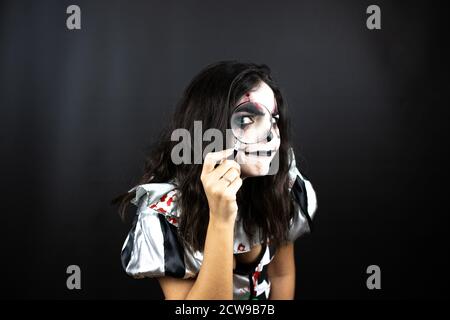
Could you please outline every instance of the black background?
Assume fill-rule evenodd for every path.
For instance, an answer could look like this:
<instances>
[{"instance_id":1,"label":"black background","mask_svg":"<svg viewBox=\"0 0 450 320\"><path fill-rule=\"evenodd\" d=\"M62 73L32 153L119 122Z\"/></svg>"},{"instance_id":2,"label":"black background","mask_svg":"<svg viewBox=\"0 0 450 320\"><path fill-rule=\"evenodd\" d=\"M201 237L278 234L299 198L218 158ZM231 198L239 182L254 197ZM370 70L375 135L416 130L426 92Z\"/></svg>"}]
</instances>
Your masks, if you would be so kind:
<instances>
[{"instance_id":1,"label":"black background","mask_svg":"<svg viewBox=\"0 0 450 320\"><path fill-rule=\"evenodd\" d=\"M437 2L385 1L83 1L55 1L2 1L0 6L1 206L0 222L2 250L0 287L2 298L77 299L121 298L160 299L162 295L155 279L134 280L126 275L120 266L120 250L130 227L122 222L109 202L116 194L130 189L141 172L145 152L169 118L176 102L192 77L208 64L219 60L234 59L269 64L288 101L300 171L309 177L317 193L319 206L315 219L315 233L296 241L297 286L295 299L333 299L448 298L449 268L447 171L448 92L449 88L444 7ZM80 265L82 273L82 290L66 289L66 267L72 264ZM371 291L366 288L366 268L373 263L381 267L381 290ZM66 7L72 4L81 6L81 30L70 31L66 27ZM382 30L366 29L366 7L371 4L380 5Z\"/></svg>"}]
</instances>

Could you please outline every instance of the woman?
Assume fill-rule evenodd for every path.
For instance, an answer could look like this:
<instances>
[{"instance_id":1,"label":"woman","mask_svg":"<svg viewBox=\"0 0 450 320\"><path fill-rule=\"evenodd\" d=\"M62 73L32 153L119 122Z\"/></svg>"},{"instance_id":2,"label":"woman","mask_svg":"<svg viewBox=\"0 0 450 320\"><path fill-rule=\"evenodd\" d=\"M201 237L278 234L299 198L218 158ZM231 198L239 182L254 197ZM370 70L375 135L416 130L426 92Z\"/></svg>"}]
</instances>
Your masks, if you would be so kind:
<instances>
[{"instance_id":1,"label":"woman","mask_svg":"<svg viewBox=\"0 0 450 320\"><path fill-rule=\"evenodd\" d=\"M278 87L271 77L269 68L265 65L232 61L222 61L205 67L190 83L178 104L172 122L163 133L152 153L146 159L144 173L138 184L126 193L115 199L113 203L120 203L119 211L124 217L126 208L130 202L138 207L132 227L122 248L122 263L126 273L136 278L152 277L157 278L166 299L293 299L295 288L295 270L293 244L298 237L310 230L312 217L317 207L315 193L311 184L297 169L294 154L289 142L288 125L285 102ZM271 115L270 131L265 140L252 144L240 143L236 153L232 148L216 151L206 152L202 164L173 161L174 149L179 141L173 141L172 133L179 129L185 129L194 137L194 121L201 121L202 129L215 128L225 135L230 126L230 118L234 109L246 102L251 102L266 108ZM206 151L208 141L201 140L201 151ZM275 174L269 170L276 159L277 163ZM241 126L252 122L251 118L242 120ZM192 157L195 147L188 151Z\"/></svg>"}]
</instances>

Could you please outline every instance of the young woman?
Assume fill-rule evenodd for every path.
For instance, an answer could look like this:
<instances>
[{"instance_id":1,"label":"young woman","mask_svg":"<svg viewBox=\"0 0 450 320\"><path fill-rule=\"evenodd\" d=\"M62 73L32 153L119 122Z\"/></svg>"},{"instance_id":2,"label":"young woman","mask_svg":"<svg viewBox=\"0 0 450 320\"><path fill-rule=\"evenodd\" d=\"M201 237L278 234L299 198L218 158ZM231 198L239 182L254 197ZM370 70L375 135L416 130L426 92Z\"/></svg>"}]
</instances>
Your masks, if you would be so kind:
<instances>
[{"instance_id":1,"label":"young woman","mask_svg":"<svg viewBox=\"0 0 450 320\"><path fill-rule=\"evenodd\" d=\"M143 176L134 188L114 200L123 216L129 203L136 205L137 210L132 227L122 248L122 264L126 273L136 278L157 277L166 299L293 299L295 288L294 240L311 229L311 219L317 208L316 196L311 184L298 170L290 142L285 102L266 65L228 61L222 61L206 67L190 82L178 104L172 122L163 133L146 161ZM267 138L252 144L240 143L236 153L231 148L206 152L201 164L186 162L175 164L173 160L173 149L180 141L172 141L172 133L177 129L185 129L194 137L194 121L200 121L203 130L214 128L226 135L232 112L246 101L267 108L271 118ZM241 126L252 124L252 115L241 119ZM269 174L271 166L276 159L278 171ZM201 140L201 152L210 142ZM190 153L193 158L195 148L191 148Z\"/></svg>"}]
</instances>

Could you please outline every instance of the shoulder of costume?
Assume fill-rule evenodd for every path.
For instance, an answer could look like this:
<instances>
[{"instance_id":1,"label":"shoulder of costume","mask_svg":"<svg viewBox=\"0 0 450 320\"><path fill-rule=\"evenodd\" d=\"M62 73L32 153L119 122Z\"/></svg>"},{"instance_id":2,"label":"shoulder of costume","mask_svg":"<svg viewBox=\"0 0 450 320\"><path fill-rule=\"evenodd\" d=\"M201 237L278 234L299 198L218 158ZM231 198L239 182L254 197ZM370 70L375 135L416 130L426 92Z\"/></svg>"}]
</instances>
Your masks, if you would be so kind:
<instances>
[{"instance_id":1,"label":"shoulder of costume","mask_svg":"<svg viewBox=\"0 0 450 320\"><path fill-rule=\"evenodd\" d=\"M155 214L162 214L172 225L178 226L179 211L176 204L177 196L178 192L174 183L171 181L166 183L150 183L138 185L128 191L128 193L135 192L135 197L130 202L138 207L136 215Z\"/></svg>"},{"instance_id":2,"label":"shoulder of costume","mask_svg":"<svg viewBox=\"0 0 450 320\"><path fill-rule=\"evenodd\" d=\"M289 153L289 157L290 165L288 174L289 178L289 189L291 192L295 201L296 201L300 208L308 223L309 228L312 229L312 219L317 209L317 199L315 191L311 183L300 171L297 166L294 153L293 148L290 148Z\"/></svg>"}]
</instances>

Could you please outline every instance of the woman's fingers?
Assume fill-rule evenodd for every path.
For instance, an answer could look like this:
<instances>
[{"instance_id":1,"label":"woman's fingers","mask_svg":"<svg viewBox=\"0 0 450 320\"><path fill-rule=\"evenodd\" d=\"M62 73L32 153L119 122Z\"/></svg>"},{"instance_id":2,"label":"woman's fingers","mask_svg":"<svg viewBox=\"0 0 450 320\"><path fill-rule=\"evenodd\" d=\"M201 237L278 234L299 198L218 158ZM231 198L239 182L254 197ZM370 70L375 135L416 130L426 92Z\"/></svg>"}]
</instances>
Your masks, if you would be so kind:
<instances>
[{"instance_id":1,"label":"woman's fingers","mask_svg":"<svg viewBox=\"0 0 450 320\"><path fill-rule=\"evenodd\" d=\"M227 188L228 191L232 193L230 194L236 194L239 189L242 186L243 180L239 177L235 179Z\"/></svg>"},{"instance_id":2,"label":"woman's fingers","mask_svg":"<svg viewBox=\"0 0 450 320\"><path fill-rule=\"evenodd\" d=\"M236 178L240 177L240 172L234 169L235 168L230 168L222 177L222 179L224 179L228 181L230 183L232 183Z\"/></svg>"},{"instance_id":3,"label":"woman's fingers","mask_svg":"<svg viewBox=\"0 0 450 320\"><path fill-rule=\"evenodd\" d=\"M234 149L233 148L229 148L221 151L215 152L209 152L205 157L203 166L202 171L202 175L211 173L215 168L215 165L219 162L225 159L232 154Z\"/></svg>"},{"instance_id":4,"label":"woman's fingers","mask_svg":"<svg viewBox=\"0 0 450 320\"><path fill-rule=\"evenodd\" d=\"M240 176L240 167L238 163L236 161L226 159L228 160L225 160L210 173L211 178L215 179L219 179L223 176L231 169L235 170Z\"/></svg>"},{"instance_id":5,"label":"woman's fingers","mask_svg":"<svg viewBox=\"0 0 450 320\"><path fill-rule=\"evenodd\" d=\"M236 218L238 208L236 200L236 194L242 184L242 180L240 177L240 167L238 163L233 160L229 160L228 157L234 153L234 147L220 152L209 153L206 155L201 174L201 179L205 193L207 198L210 211L210 215L218 219L227 223L235 220L229 220ZM221 162L217 167L216 166L217 162Z\"/></svg>"}]
</instances>

